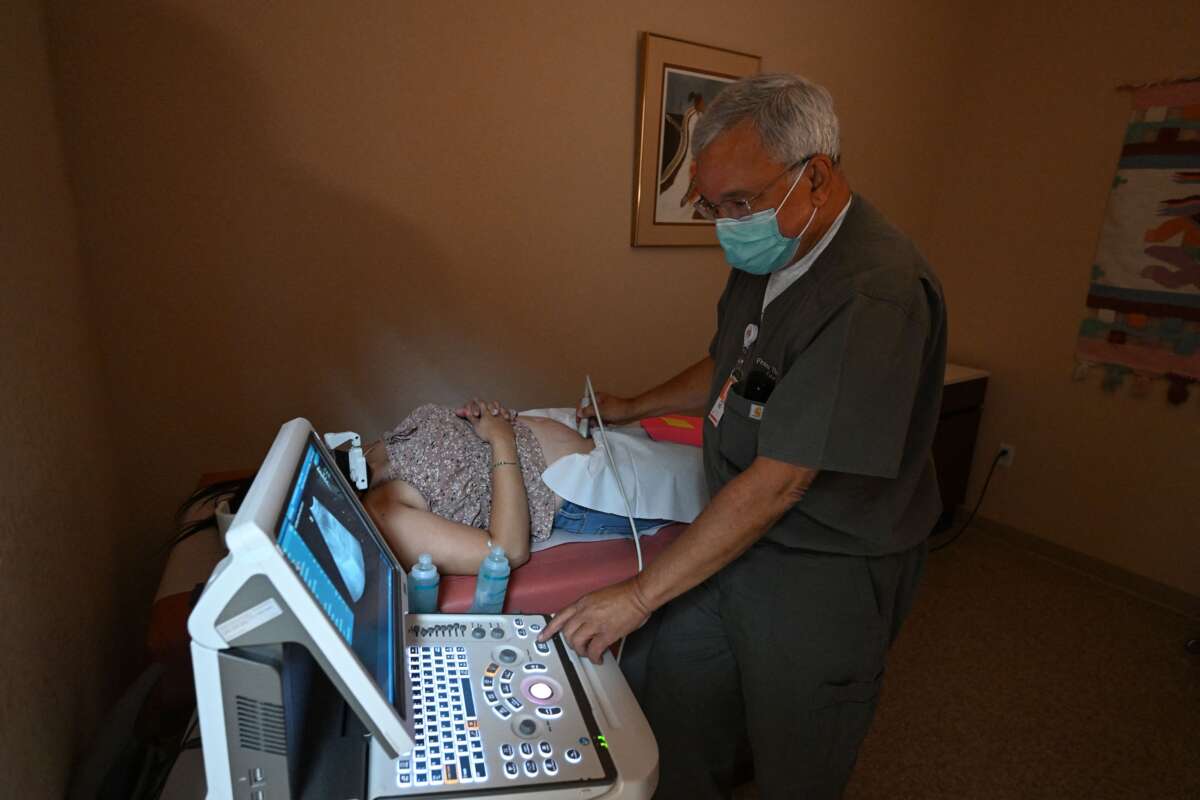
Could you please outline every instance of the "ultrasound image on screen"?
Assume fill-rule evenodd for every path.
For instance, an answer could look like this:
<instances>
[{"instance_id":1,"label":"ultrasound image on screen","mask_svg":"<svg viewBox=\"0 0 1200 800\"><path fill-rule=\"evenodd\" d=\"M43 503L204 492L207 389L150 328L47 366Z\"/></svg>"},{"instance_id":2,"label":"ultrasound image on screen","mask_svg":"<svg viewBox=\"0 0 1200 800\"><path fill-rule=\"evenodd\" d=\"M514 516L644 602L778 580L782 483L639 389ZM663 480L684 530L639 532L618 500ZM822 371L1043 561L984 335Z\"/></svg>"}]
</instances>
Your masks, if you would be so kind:
<instances>
[{"instance_id":1,"label":"ultrasound image on screen","mask_svg":"<svg viewBox=\"0 0 1200 800\"><path fill-rule=\"evenodd\" d=\"M325 613L394 706L398 697L396 643L398 628L396 594L400 589L400 581L390 555L375 538L363 510L311 436L277 530L279 547Z\"/></svg>"}]
</instances>

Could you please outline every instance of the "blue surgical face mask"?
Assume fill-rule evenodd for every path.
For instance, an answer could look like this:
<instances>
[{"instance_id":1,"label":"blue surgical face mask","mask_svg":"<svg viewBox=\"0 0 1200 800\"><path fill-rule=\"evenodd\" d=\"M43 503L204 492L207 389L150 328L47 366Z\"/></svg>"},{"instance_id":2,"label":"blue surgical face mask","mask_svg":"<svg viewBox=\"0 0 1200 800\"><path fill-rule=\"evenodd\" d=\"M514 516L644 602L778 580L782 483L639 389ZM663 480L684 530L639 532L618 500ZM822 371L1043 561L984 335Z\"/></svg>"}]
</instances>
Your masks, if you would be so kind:
<instances>
[{"instance_id":1,"label":"blue surgical face mask","mask_svg":"<svg viewBox=\"0 0 1200 800\"><path fill-rule=\"evenodd\" d=\"M779 229L777 215L804 174L806 163L784 197L776 208L756 212L740 219L724 218L715 220L716 232L728 262L734 268L756 275L769 274L787 265L796 254L802 237L812 223L818 209L814 207L813 212L798 235L793 238L783 236Z\"/></svg>"}]
</instances>

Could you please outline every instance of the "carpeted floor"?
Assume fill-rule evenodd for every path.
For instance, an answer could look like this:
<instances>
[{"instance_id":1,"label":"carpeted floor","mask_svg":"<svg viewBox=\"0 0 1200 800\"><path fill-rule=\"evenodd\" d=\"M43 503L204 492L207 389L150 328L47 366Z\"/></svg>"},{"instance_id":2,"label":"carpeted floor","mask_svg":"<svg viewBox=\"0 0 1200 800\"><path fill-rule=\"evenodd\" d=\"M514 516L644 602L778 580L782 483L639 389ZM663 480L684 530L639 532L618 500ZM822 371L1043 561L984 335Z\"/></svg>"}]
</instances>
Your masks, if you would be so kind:
<instances>
[{"instance_id":1,"label":"carpeted floor","mask_svg":"<svg viewBox=\"0 0 1200 800\"><path fill-rule=\"evenodd\" d=\"M1183 650L1187 639L1200 636L1200 622L1169 611L973 529L952 546L931 556L915 608L890 655L881 706L846 795L847 800L1062 798L1200 799L1200 658ZM750 785L739 788L736 797L748 800L759 795Z\"/></svg>"}]
</instances>

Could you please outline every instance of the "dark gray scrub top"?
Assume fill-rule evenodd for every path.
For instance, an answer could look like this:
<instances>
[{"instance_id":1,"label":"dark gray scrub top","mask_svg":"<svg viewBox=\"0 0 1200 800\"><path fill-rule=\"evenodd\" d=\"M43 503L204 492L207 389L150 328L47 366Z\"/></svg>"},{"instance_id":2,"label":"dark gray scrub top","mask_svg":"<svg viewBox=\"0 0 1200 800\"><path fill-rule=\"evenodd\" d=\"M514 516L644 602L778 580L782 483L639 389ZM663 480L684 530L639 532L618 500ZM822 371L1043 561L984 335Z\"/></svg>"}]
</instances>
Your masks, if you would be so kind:
<instances>
[{"instance_id":1,"label":"dark gray scrub top","mask_svg":"<svg viewBox=\"0 0 1200 800\"><path fill-rule=\"evenodd\" d=\"M741 380L730 390L718 428L705 419L703 450L706 480L713 496L759 455L820 471L804 498L790 509L763 538L786 546L833 553L876 555L902 551L926 539L942 508L930 451L939 415L945 363L946 319L940 283L914 244L859 195L855 195L840 230L806 273L761 311L768 278L733 269L718 304L717 331L708 351L716 364L707 407L711 407L742 353L747 323L759 325L758 337L745 354ZM758 368L777 379L758 420L743 394L747 376Z\"/></svg>"}]
</instances>

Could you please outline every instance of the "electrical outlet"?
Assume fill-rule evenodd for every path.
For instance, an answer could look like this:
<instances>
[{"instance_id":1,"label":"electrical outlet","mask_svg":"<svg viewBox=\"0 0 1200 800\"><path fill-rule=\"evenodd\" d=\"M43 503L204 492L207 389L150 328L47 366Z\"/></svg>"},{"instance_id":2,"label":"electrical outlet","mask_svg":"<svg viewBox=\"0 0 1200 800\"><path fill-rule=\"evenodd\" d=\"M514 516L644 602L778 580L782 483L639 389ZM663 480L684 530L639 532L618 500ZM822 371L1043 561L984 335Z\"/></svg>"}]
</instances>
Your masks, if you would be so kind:
<instances>
[{"instance_id":1,"label":"electrical outlet","mask_svg":"<svg viewBox=\"0 0 1200 800\"><path fill-rule=\"evenodd\" d=\"M1012 466L1015 458L1015 446L1005 443L1001 443L999 447L999 458L997 462L999 466L1007 467Z\"/></svg>"}]
</instances>

